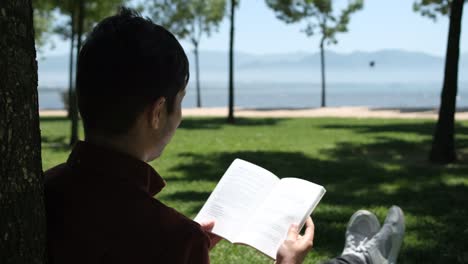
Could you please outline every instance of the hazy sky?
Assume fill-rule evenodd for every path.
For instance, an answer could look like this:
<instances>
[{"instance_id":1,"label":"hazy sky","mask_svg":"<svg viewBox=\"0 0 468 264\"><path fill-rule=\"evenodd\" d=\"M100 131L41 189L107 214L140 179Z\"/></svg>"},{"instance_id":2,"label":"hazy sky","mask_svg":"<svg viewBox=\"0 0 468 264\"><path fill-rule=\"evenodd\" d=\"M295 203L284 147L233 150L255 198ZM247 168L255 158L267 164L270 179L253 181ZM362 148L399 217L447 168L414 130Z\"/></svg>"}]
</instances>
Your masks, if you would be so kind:
<instances>
[{"instance_id":1,"label":"hazy sky","mask_svg":"<svg viewBox=\"0 0 468 264\"><path fill-rule=\"evenodd\" d=\"M420 51L440 56L445 54L448 26L448 18L441 17L435 22L414 12L412 8L413 0L365 0L365 8L352 16L348 33L338 35L338 44L330 46L330 49L339 52L366 51L372 51L384 49L401 49L413 51ZM285 53L302 51L315 53L318 49L318 36L308 38L301 30L305 24L287 25L283 22L275 18L274 13L268 8L263 0L241 0L240 7L237 13L235 48L238 51L260 54L265 53ZM218 32L207 38L202 39L200 49L225 51L228 47L229 25L227 17L223 22ZM462 28L463 32L461 46L461 52L468 52L468 16L465 12ZM68 52L68 43L56 39L56 49L47 52L43 55L62 54ZM184 48L191 50L191 44L183 41ZM345 0L338 0L337 4L345 3Z\"/></svg>"}]
</instances>

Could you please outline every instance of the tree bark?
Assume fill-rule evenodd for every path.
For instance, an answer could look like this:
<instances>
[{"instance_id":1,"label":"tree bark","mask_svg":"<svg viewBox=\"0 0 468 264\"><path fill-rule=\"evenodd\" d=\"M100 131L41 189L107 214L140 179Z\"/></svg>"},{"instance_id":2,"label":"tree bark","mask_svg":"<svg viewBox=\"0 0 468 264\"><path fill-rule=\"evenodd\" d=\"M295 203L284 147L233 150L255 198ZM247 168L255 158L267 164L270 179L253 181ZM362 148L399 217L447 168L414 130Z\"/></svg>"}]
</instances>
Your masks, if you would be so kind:
<instances>
[{"instance_id":1,"label":"tree bark","mask_svg":"<svg viewBox=\"0 0 468 264\"><path fill-rule=\"evenodd\" d=\"M230 13L230 31L229 54L229 93L228 97L229 103L228 123L233 123L235 122L234 113L234 32L235 14L236 0L231 0Z\"/></svg>"},{"instance_id":2,"label":"tree bark","mask_svg":"<svg viewBox=\"0 0 468 264\"><path fill-rule=\"evenodd\" d=\"M199 63L199 56L198 43L194 42L194 53L196 64L196 83L197 101L197 107L200 108L201 106L201 97L200 86L200 82Z\"/></svg>"},{"instance_id":3,"label":"tree bark","mask_svg":"<svg viewBox=\"0 0 468 264\"><path fill-rule=\"evenodd\" d=\"M322 38L320 43L321 61L321 81L322 79L321 86L322 90L321 91L321 107L326 107L326 88L325 69L325 63L324 44L325 40L326 39Z\"/></svg>"},{"instance_id":4,"label":"tree bark","mask_svg":"<svg viewBox=\"0 0 468 264\"><path fill-rule=\"evenodd\" d=\"M71 109L70 98L72 98L73 88L73 83L74 77L73 79L74 73L74 58L75 32L76 34L75 28L75 24L76 20L75 15L76 12L74 8L71 12L71 26L70 24L71 36L70 54L69 61L69 80L68 103L67 107L68 112L68 116L71 120L72 115L71 113Z\"/></svg>"},{"instance_id":5,"label":"tree bark","mask_svg":"<svg viewBox=\"0 0 468 264\"><path fill-rule=\"evenodd\" d=\"M69 100L71 112L71 131L70 146L73 146L78 140L78 121L79 123L78 108L76 94L77 81L75 77L75 86L72 90L71 96ZM85 11L85 0L80 0L78 8L78 19L76 37L77 37L76 58L76 63L75 72L78 67L79 58L79 54L82 44L82 39L84 23Z\"/></svg>"},{"instance_id":6,"label":"tree bark","mask_svg":"<svg viewBox=\"0 0 468 264\"><path fill-rule=\"evenodd\" d=\"M33 17L31 0L19 0L15 1L0 1L0 126L0 263L5 264L30 263L44 263L46 258L45 249L46 242L45 235L46 228L43 191L43 177L41 165L41 150L38 107L37 72L36 52L34 45Z\"/></svg>"},{"instance_id":7,"label":"tree bark","mask_svg":"<svg viewBox=\"0 0 468 264\"><path fill-rule=\"evenodd\" d=\"M455 148L455 121L456 101L458 81L458 71L460 47L461 25L464 4L464 0L453 0L451 8L450 17L448 40L446 55L444 80L441 98L441 103L439 111L439 115L435 130L429 160L434 163L445 164L456 162L457 158Z\"/></svg>"}]
</instances>

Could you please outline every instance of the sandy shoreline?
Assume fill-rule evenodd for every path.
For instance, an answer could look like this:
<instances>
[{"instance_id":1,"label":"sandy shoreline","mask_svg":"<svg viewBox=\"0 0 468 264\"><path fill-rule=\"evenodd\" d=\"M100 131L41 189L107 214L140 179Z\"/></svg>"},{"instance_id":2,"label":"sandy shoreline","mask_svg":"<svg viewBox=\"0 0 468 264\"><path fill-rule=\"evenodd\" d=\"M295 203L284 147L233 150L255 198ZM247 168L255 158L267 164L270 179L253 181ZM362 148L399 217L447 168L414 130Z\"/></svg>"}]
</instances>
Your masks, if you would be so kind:
<instances>
[{"instance_id":1,"label":"sandy shoreline","mask_svg":"<svg viewBox=\"0 0 468 264\"><path fill-rule=\"evenodd\" d=\"M234 116L241 117L265 118L270 117L278 118L283 117L341 117L364 118L407 118L430 119L437 119L437 109L421 108L380 108L358 107L328 107L326 108L289 109L254 109L236 108ZM227 108L183 108L183 116L204 117L226 117L228 112ZM62 110L40 110L40 116L62 117L66 115L66 111ZM468 109L459 109L456 114L456 120L468 120Z\"/></svg>"}]
</instances>

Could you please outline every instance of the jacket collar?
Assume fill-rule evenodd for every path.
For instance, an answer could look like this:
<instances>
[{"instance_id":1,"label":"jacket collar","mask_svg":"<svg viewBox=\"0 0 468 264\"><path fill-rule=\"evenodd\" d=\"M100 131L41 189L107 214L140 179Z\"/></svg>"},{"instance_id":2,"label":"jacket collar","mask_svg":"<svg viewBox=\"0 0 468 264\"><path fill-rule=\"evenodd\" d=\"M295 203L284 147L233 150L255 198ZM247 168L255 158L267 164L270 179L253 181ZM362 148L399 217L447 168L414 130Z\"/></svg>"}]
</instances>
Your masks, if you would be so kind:
<instances>
[{"instance_id":1,"label":"jacket collar","mask_svg":"<svg viewBox=\"0 0 468 264\"><path fill-rule=\"evenodd\" d=\"M106 147L96 145L89 142L79 141L74 147L67 161L68 165L73 168L78 168L85 171L84 175L94 175L93 172L97 172L104 177L110 177L105 180L123 180L135 185L152 196L156 195L158 193L165 187L166 183L158 173L147 163L131 156L111 149Z\"/></svg>"}]
</instances>

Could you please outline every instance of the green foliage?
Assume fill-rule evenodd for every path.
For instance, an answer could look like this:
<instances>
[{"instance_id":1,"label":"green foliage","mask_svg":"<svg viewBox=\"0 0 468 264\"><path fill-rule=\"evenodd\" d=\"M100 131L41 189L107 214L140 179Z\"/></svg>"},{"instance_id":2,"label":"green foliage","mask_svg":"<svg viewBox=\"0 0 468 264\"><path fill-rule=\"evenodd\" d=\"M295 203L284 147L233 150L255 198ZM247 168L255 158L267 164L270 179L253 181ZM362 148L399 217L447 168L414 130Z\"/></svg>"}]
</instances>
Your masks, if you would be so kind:
<instances>
[{"instance_id":1,"label":"green foliage","mask_svg":"<svg viewBox=\"0 0 468 264\"><path fill-rule=\"evenodd\" d=\"M116 13L118 7L123 5L130 0L84 0L85 2L84 9L85 16L83 28L84 33L89 32L93 27L97 23L104 18L108 16L112 15ZM69 39L71 36L71 24L72 20L71 17L73 14L77 15L78 5L78 1L74 0L51 0L57 8L61 14L66 16L69 18L66 24L56 24L53 29L54 33L61 35L65 39ZM74 27L76 30L76 23Z\"/></svg>"},{"instance_id":2,"label":"green foliage","mask_svg":"<svg viewBox=\"0 0 468 264\"><path fill-rule=\"evenodd\" d=\"M438 15L448 15L450 11L450 7L452 3L453 0L418 0L414 2L413 7L414 11L421 13L421 15L428 17L434 20L436 20ZM465 2L468 2L468 0L465 0Z\"/></svg>"},{"instance_id":3,"label":"green foliage","mask_svg":"<svg viewBox=\"0 0 468 264\"><path fill-rule=\"evenodd\" d=\"M381 222L384 218L388 208L393 204L399 205L405 212L406 232L398 263L468 263L468 257L466 253L468 206L468 121L457 122L457 141L460 151L461 163L445 166L429 165L426 159L433 132L434 120L405 120L334 118L274 119L262 118L238 118L235 125L227 125L224 118L191 118L183 120L181 126L161 157L152 164L167 182L167 187L155 197L191 218L195 216L231 162L236 158L242 158L266 168L281 177L298 177L318 183L326 187L327 193L313 214L316 230L313 249L303 263L317 263L321 260L338 255L343 249L346 224L353 212L364 208L376 213ZM66 119L50 118L41 120L43 165L44 170L66 161L69 152L67 137L70 128ZM210 253L211 263L273 263L250 247L233 245L224 241Z\"/></svg>"},{"instance_id":4,"label":"green foliage","mask_svg":"<svg viewBox=\"0 0 468 264\"><path fill-rule=\"evenodd\" d=\"M452 0L419 0L415 2L414 1L413 7L414 11L421 13L423 15L435 20L436 19L438 14L444 15L448 15L449 11L450 11L450 7Z\"/></svg>"},{"instance_id":5,"label":"green foliage","mask_svg":"<svg viewBox=\"0 0 468 264\"><path fill-rule=\"evenodd\" d=\"M49 43L51 35L52 35L50 30L53 22L54 16L54 7L49 0L35 0L32 2L33 6L34 32L35 32L35 44L39 51L44 47L46 43Z\"/></svg>"},{"instance_id":6,"label":"green foliage","mask_svg":"<svg viewBox=\"0 0 468 264\"><path fill-rule=\"evenodd\" d=\"M327 41L334 44L337 43L336 34L346 32L348 31L347 25L349 24L351 14L363 8L364 0L350 0L345 8L340 11L342 12L335 12L333 0L266 0L267 5L275 12L277 17L287 23L294 23L306 20L307 24L304 32L309 36L316 34L317 29L322 37L322 41Z\"/></svg>"},{"instance_id":7,"label":"green foliage","mask_svg":"<svg viewBox=\"0 0 468 264\"><path fill-rule=\"evenodd\" d=\"M50 39L51 35L55 34L59 35L65 39L69 39L71 36L71 16L77 13L78 5L78 1L74 0L34 0L33 2L36 39L36 44L40 47L47 43ZM95 24L104 18L115 13L118 7L127 3L130 0L85 0L85 10L84 33L89 32ZM57 17L60 14L66 16L68 20L58 20ZM74 26L76 29L76 24Z\"/></svg>"},{"instance_id":8,"label":"green foliage","mask_svg":"<svg viewBox=\"0 0 468 264\"><path fill-rule=\"evenodd\" d=\"M220 23L224 17L226 8L226 0L147 0L147 6L148 10L151 14L155 22L163 26L180 38L187 39L191 41L196 46L198 45L203 34L209 35L218 29Z\"/></svg>"}]
</instances>

